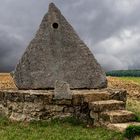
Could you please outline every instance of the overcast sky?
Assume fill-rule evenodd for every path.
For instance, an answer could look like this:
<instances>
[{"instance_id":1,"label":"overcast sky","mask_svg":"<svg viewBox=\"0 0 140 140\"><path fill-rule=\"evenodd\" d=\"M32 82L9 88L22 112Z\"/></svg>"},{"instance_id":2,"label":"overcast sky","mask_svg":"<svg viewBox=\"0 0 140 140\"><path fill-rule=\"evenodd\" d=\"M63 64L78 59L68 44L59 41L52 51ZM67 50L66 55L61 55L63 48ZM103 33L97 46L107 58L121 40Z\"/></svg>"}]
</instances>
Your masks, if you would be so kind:
<instances>
[{"instance_id":1,"label":"overcast sky","mask_svg":"<svg viewBox=\"0 0 140 140\"><path fill-rule=\"evenodd\" d=\"M60 9L62 13L75 29L79 35L85 42L93 53L98 61L103 67L105 70L128 69L140 69L140 0L64 0L4 0L0 0L0 71L12 71L20 58L24 52L29 43L34 36L41 22L42 18L48 9L48 4L53 1Z\"/></svg>"}]
</instances>

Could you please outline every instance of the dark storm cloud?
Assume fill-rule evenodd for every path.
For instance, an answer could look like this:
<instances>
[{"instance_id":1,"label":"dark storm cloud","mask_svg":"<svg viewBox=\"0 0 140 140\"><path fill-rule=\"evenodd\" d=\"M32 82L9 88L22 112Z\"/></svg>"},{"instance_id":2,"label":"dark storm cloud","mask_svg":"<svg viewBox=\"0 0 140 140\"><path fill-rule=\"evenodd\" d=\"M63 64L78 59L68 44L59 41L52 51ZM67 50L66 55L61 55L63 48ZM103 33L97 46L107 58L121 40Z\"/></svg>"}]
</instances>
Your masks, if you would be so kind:
<instances>
[{"instance_id":1,"label":"dark storm cloud","mask_svg":"<svg viewBox=\"0 0 140 140\"><path fill-rule=\"evenodd\" d=\"M74 27L79 34L82 39L87 43L89 47L103 67L107 70L116 69L127 69L140 68L140 54L139 56L140 48L139 46L140 42L140 0L132 0L134 1L126 0L77 0L79 1L71 0L66 1L62 0L53 0L56 4L61 10L63 14ZM32 39L40 23L42 18L47 11L49 2L53 2L46 0L30 0L26 1L20 0L5 0L1 1L0 8L0 66L0 71L12 70L31 39Z\"/></svg>"},{"instance_id":2,"label":"dark storm cloud","mask_svg":"<svg viewBox=\"0 0 140 140\"><path fill-rule=\"evenodd\" d=\"M22 46L21 43L22 41L6 32L1 30L0 33L0 71L9 71L13 70L13 68L15 64L15 63L19 56L21 52L20 46Z\"/></svg>"}]
</instances>

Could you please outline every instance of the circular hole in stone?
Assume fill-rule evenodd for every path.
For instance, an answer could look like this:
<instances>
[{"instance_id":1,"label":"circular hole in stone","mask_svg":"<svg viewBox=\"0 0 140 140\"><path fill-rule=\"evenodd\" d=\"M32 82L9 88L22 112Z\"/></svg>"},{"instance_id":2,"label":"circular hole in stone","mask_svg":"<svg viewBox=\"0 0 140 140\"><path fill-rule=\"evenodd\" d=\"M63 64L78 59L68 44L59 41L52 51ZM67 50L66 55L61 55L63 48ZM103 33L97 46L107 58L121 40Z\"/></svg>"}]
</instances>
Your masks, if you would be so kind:
<instances>
[{"instance_id":1,"label":"circular hole in stone","mask_svg":"<svg viewBox=\"0 0 140 140\"><path fill-rule=\"evenodd\" d=\"M59 23L53 23L52 25L54 29L57 29L59 25L57 24Z\"/></svg>"}]
</instances>

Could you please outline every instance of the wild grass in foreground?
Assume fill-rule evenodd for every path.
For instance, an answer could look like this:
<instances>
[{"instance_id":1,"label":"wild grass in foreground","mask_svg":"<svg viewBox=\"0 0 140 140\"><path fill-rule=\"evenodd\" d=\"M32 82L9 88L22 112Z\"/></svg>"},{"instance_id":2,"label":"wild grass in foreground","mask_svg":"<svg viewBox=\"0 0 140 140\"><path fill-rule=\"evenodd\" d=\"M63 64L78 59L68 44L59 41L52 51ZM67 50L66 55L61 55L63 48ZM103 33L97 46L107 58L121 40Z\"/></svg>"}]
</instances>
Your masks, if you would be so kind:
<instances>
[{"instance_id":1,"label":"wild grass in foreground","mask_svg":"<svg viewBox=\"0 0 140 140\"><path fill-rule=\"evenodd\" d=\"M124 139L123 135L117 132L110 131L103 128L86 128L83 124L72 118L68 118L64 120L53 120L49 122L43 121L39 122L25 123L19 122L21 123L15 122L11 122L8 120L4 118L0 118L0 140L124 140Z\"/></svg>"}]
</instances>

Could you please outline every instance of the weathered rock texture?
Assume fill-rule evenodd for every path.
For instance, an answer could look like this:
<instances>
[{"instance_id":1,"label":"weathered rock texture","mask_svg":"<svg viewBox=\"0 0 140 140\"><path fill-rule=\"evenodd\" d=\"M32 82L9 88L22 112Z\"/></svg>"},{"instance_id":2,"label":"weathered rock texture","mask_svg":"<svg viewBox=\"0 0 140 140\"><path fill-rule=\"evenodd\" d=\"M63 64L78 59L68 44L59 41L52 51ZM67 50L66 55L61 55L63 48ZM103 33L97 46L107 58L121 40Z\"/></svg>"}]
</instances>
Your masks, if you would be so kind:
<instances>
[{"instance_id":1,"label":"weathered rock texture","mask_svg":"<svg viewBox=\"0 0 140 140\"><path fill-rule=\"evenodd\" d=\"M20 89L48 89L53 88L56 80L64 81L70 84L70 88L72 89L89 88L87 89L98 88L103 88L107 86L107 82L106 78L105 73L92 54L89 49L79 37L74 30L61 13L59 9L52 3L51 3L49 7L49 11L44 17L39 29L36 34L35 38L31 42L19 62L13 75L16 86Z\"/></svg>"},{"instance_id":2,"label":"weathered rock texture","mask_svg":"<svg viewBox=\"0 0 140 140\"><path fill-rule=\"evenodd\" d=\"M59 117L75 116L75 117L79 118L84 121L89 121L90 119L90 110L88 106L89 101L90 102L104 100L109 100L111 95L108 91L104 90L103 91L93 90L74 90L70 91L73 93L71 99L58 99L60 100L54 99L55 94L53 90L0 90L0 115L3 115L8 117L12 120L22 121L41 120L54 118Z\"/></svg>"},{"instance_id":3,"label":"weathered rock texture","mask_svg":"<svg viewBox=\"0 0 140 140\"><path fill-rule=\"evenodd\" d=\"M54 95L54 99L72 99L72 92L71 91L68 83L61 81L56 81L55 84Z\"/></svg>"}]
</instances>

